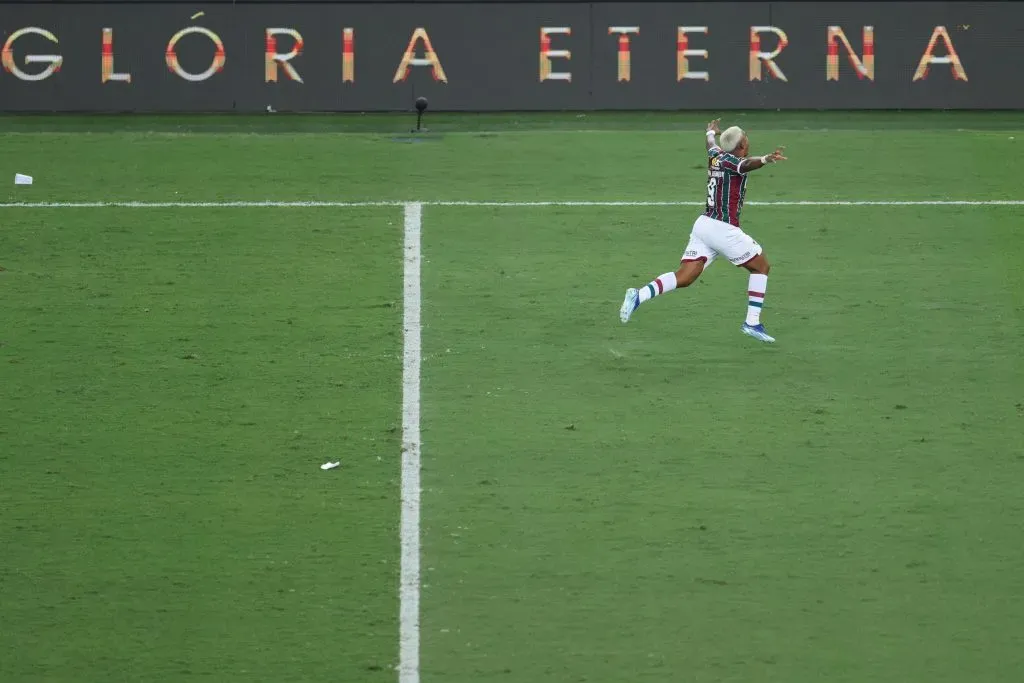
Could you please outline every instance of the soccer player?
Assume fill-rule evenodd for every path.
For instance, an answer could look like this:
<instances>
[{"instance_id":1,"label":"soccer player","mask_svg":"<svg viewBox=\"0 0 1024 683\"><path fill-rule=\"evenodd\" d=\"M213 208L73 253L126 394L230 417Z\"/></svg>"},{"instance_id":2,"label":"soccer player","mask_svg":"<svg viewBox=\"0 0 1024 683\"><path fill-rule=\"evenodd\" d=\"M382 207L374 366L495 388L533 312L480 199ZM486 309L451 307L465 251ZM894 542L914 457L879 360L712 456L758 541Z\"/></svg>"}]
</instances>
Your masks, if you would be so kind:
<instances>
[{"instance_id":1,"label":"soccer player","mask_svg":"<svg viewBox=\"0 0 1024 683\"><path fill-rule=\"evenodd\" d=\"M770 343L775 341L766 331L760 319L770 267L761 247L755 240L740 229L739 217L743 205L748 173L786 158L781 148L765 156L748 158L749 140L742 128L734 126L721 133L721 145L715 142L720 131L718 119L708 124L706 136L708 161L707 201L704 213L696 219L678 271L663 274L639 290L635 288L628 289L620 311L620 320L625 324L640 305L657 296L691 285L720 253L733 264L749 271L747 315L740 331L758 340Z\"/></svg>"}]
</instances>

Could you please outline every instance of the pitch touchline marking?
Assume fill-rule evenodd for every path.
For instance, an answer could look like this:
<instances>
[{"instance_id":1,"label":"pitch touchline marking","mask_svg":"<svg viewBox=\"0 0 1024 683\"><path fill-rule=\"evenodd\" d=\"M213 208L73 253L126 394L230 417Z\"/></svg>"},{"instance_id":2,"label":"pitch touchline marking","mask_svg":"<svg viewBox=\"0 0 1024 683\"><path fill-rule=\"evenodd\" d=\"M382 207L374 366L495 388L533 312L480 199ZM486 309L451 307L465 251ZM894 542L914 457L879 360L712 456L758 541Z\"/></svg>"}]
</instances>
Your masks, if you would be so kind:
<instances>
[{"instance_id":1,"label":"pitch touchline marking","mask_svg":"<svg viewBox=\"0 0 1024 683\"><path fill-rule=\"evenodd\" d=\"M968 206L1005 205L1024 205L1024 200L930 200L884 201L860 200L811 201L795 200L761 201L754 200L744 202L744 206L933 206L959 205ZM468 201L436 201L424 204L436 206L499 207L505 206L514 207L584 207L679 206L704 206L705 202L665 201L538 201L534 202Z\"/></svg>"},{"instance_id":2,"label":"pitch touchline marking","mask_svg":"<svg viewBox=\"0 0 1024 683\"><path fill-rule=\"evenodd\" d=\"M87 130L83 131L35 130L11 130L0 133L0 138L20 136L27 137L43 136L52 137L60 136L79 137L83 135L99 136L173 137L282 135L293 136L343 136L373 138L390 138L409 135L401 130L289 130L285 127L281 130L228 130L204 129L200 123L196 130ZM655 126L639 129L620 127L594 128L514 128L514 123L504 128L434 130L432 137L465 136L513 136L563 134L621 134L625 132L632 134L681 134L686 135L704 130L693 127ZM939 128L897 128L871 132L875 134L912 134L955 133L1005 135L1016 135L1024 132L1018 129ZM758 134L799 134L866 133L870 128L832 128L806 127L802 128L757 128Z\"/></svg>"},{"instance_id":3,"label":"pitch touchline marking","mask_svg":"<svg viewBox=\"0 0 1024 683\"><path fill-rule=\"evenodd\" d=\"M404 203L404 247L403 252L404 274L403 317L403 380L401 496L400 617L399 683L419 683L420 613L420 512L421 508L420 457L421 301L421 246L422 202Z\"/></svg>"},{"instance_id":4,"label":"pitch touchline marking","mask_svg":"<svg viewBox=\"0 0 1024 683\"><path fill-rule=\"evenodd\" d=\"M307 208L330 207L394 207L405 206L407 202L395 201L213 201L193 202L177 201L155 202L131 201L106 201L104 202L18 202L0 203L0 208Z\"/></svg>"},{"instance_id":5,"label":"pitch touchline marking","mask_svg":"<svg viewBox=\"0 0 1024 683\"><path fill-rule=\"evenodd\" d=\"M332 208L433 206L450 207L665 207L704 206L704 202L684 201L442 201L415 202L397 201L252 201L154 202L132 201L84 202L0 202L0 209L122 208ZM754 200L745 202L745 206L785 207L806 206L1024 206L1024 200L823 200L776 200L760 201Z\"/></svg>"}]
</instances>

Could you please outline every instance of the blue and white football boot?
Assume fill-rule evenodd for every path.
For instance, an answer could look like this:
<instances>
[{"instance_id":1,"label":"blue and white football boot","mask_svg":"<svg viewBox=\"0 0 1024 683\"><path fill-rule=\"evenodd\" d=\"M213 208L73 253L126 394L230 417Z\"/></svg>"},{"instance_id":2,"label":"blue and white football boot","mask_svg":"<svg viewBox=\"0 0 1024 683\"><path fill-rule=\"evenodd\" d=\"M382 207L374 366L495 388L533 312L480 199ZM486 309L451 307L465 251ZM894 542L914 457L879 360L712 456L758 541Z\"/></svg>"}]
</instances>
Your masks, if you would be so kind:
<instances>
[{"instance_id":1,"label":"blue and white football boot","mask_svg":"<svg viewBox=\"0 0 1024 683\"><path fill-rule=\"evenodd\" d=\"M764 328L763 324L751 325L744 323L741 329L743 333L765 343L772 343L776 340L768 334Z\"/></svg>"},{"instance_id":2,"label":"blue and white football boot","mask_svg":"<svg viewBox=\"0 0 1024 683\"><path fill-rule=\"evenodd\" d=\"M639 296L637 288L631 288L626 291L624 300L620 310L620 319L623 324L628 323L632 313L636 310L639 305Z\"/></svg>"}]
</instances>

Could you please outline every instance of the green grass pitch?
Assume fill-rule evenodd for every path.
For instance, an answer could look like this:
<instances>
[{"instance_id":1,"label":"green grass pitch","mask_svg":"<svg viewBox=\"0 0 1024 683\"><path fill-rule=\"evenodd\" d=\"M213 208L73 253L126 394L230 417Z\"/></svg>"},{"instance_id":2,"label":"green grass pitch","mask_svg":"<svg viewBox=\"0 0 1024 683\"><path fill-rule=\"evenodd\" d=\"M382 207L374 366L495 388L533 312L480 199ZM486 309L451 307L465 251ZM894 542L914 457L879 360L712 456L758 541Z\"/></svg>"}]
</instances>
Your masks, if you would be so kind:
<instances>
[{"instance_id":1,"label":"green grass pitch","mask_svg":"<svg viewBox=\"0 0 1024 683\"><path fill-rule=\"evenodd\" d=\"M421 680L425 683L652 682L1011 683L1024 671L1024 275L1022 205L772 206L771 201L1023 200L1018 154L1024 120L1019 114L765 113L722 117L748 129L755 152L785 145L790 161L752 174L742 221L773 262L763 319L779 343L766 347L738 333L745 307L745 274L719 261L693 287L646 304L625 327L617 319L623 291L676 267L697 206L440 206L443 201L703 201L705 115L430 115L430 134L411 138L408 117L4 117L0 179L29 172L36 184L0 191L0 681L7 683L398 681L404 202L422 200L422 482ZM13 207L12 203L222 201L399 201L363 207Z\"/></svg>"}]
</instances>

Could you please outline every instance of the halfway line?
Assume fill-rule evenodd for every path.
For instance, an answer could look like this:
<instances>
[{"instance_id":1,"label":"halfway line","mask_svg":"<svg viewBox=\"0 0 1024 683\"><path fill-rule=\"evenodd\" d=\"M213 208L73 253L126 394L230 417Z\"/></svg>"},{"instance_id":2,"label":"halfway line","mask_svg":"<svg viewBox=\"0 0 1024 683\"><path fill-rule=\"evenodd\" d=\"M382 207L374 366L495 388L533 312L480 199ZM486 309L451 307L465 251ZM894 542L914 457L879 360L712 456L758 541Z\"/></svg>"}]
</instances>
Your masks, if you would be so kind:
<instances>
[{"instance_id":1,"label":"halfway line","mask_svg":"<svg viewBox=\"0 0 1024 683\"><path fill-rule=\"evenodd\" d=\"M420 403L421 352L421 242L422 204L417 201L404 204L404 216L403 379L401 495L400 570L400 618L399 683L419 683L420 637L420 515L421 508Z\"/></svg>"},{"instance_id":2,"label":"halfway line","mask_svg":"<svg viewBox=\"0 0 1024 683\"><path fill-rule=\"evenodd\" d=\"M395 201L263 201L143 202L139 201L79 202L0 202L0 209L126 208L333 208L356 207L406 207L415 206L472 207L661 207L704 206L704 202L688 201L442 201L413 202ZM1024 200L797 200L759 201L745 201L745 206L785 207L800 206L1024 206Z\"/></svg>"},{"instance_id":3,"label":"halfway line","mask_svg":"<svg viewBox=\"0 0 1024 683\"><path fill-rule=\"evenodd\" d=\"M201 201L197 202L179 201L148 202L142 201L41 202L18 202L0 203L0 208L307 208L330 207L387 207L404 206L405 202L390 201L227 201Z\"/></svg>"},{"instance_id":4,"label":"halfway line","mask_svg":"<svg viewBox=\"0 0 1024 683\"><path fill-rule=\"evenodd\" d=\"M744 206L928 206L983 206L1006 205L1024 205L1024 200L861 200L834 200L828 201L800 200L756 201L745 201ZM705 202L685 201L535 201L531 202L507 201L431 201L422 203L433 206L470 207L613 207L704 206Z\"/></svg>"}]
</instances>

